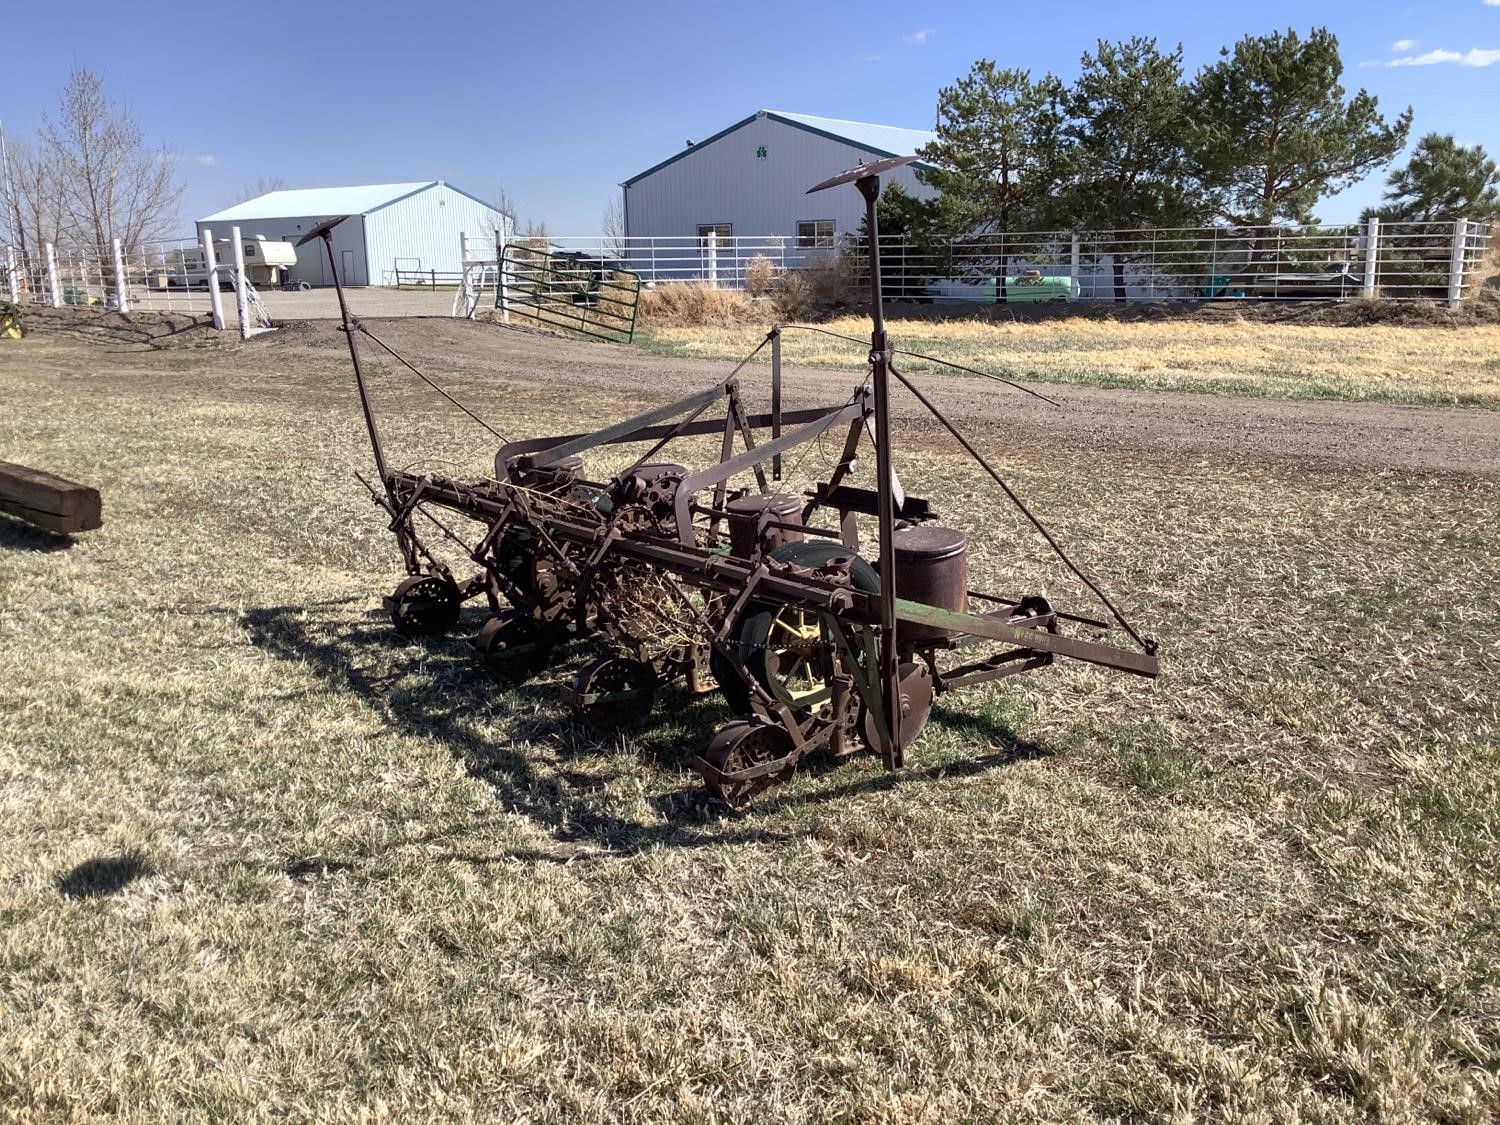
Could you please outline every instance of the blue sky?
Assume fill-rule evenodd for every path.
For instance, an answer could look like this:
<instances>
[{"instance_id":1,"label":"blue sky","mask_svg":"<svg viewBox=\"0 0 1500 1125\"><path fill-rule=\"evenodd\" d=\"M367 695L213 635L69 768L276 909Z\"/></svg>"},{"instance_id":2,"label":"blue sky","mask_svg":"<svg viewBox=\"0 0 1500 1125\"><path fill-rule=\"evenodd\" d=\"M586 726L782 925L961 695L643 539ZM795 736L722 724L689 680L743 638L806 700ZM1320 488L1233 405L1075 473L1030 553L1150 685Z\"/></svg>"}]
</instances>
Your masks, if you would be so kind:
<instances>
[{"instance_id":1,"label":"blue sky","mask_svg":"<svg viewBox=\"0 0 1500 1125\"><path fill-rule=\"evenodd\" d=\"M488 199L502 183L524 219L543 220L554 233L593 233L619 182L761 107L930 128L937 91L981 57L1073 78L1080 56L1098 40L1145 34L1184 44L1190 71L1244 34L1325 24L1341 38L1348 87L1368 87L1389 113L1415 107L1414 135L1439 130L1500 154L1500 0L1433 0L1423 3L1263 1L1257 4L1067 0L1056 3L935 5L878 0L857 4L663 2L476 5L262 0L247 6L91 3L9 5L0 117L9 135L27 135L56 101L72 65L94 67L152 137L182 153L184 223L225 205L260 176L278 176L294 187L442 179ZM1320 218L1346 220L1380 195L1379 178L1322 205Z\"/></svg>"}]
</instances>

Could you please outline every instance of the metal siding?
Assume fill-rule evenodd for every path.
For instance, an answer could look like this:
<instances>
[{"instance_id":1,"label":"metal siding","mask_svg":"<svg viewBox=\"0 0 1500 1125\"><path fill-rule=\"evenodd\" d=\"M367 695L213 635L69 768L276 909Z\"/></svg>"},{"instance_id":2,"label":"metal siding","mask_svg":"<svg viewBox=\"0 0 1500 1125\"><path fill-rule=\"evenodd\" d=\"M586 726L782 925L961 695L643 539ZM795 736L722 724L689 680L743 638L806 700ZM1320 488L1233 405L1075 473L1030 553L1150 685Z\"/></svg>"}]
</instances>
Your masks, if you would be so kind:
<instances>
[{"instance_id":1,"label":"metal siding","mask_svg":"<svg viewBox=\"0 0 1500 1125\"><path fill-rule=\"evenodd\" d=\"M805 195L809 186L872 157L868 150L820 136L770 118L757 118L738 130L641 179L627 189L630 237L695 237L698 224L731 222L734 236L782 235L794 239L798 220L833 219L840 233L856 233L863 216L863 198L852 188ZM925 199L934 191L918 182L912 169L902 168L884 178ZM767 158L759 160L755 154L761 144L767 147Z\"/></svg>"},{"instance_id":2,"label":"metal siding","mask_svg":"<svg viewBox=\"0 0 1500 1125\"><path fill-rule=\"evenodd\" d=\"M365 226L371 284L392 284L395 259L420 259L420 269L449 273L461 272L460 231L474 237L484 237L500 219L499 212L441 183L365 216Z\"/></svg>"},{"instance_id":3,"label":"metal siding","mask_svg":"<svg viewBox=\"0 0 1500 1125\"><path fill-rule=\"evenodd\" d=\"M315 215L219 222L200 221L196 225L200 240L204 228L212 229L214 239L228 238L232 228L238 226L243 240L261 237L271 240L296 242L311 229L337 215ZM333 247L336 260L342 261L342 251L349 250L354 254L354 268L352 277L342 279L349 285L365 285L370 283L366 265L366 237L361 217L356 214L333 230ZM322 239L297 247L297 265L290 270L292 279L318 286L333 284Z\"/></svg>"}]
</instances>

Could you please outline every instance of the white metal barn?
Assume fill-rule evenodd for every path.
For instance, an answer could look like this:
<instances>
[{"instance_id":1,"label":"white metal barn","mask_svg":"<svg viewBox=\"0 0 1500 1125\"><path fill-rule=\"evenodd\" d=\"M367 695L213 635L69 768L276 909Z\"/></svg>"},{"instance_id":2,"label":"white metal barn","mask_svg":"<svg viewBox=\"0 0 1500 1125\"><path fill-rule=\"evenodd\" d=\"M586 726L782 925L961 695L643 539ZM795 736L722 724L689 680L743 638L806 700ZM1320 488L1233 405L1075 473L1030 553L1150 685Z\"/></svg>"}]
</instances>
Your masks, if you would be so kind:
<instances>
[{"instance_id":1,"label":"white metal barn","mask_svg":"<svg viewBox=\"0 0 1500 1125\"><path fill-rule=\"evenodd\" d=\"M333 245L343 282L353 285L395 284L395 271L430 271L453 275L462 272L460 233L479 239L491 238L505 218L491 205L442 181L285 190L271 192L205 217L196 223L200 239L204 228L212 228L215 238L228 238L231 227L238 226L243 240L264 239L295 242L325 220L345 214L352 217L333 231ZM299 248L291 279L315 285L332 284L326 253L320 240Z\"/></svg>"},{"instance_id":2,"label":"white metal barn","mask_svg":"<svg viewBox=\"0 0 1500 1125\"><path fill-rule=\"evenodd\" d=\"M792 247L830 245L837 234L857 232L863 216L863 199L854 189L806 194L808 187L855 165L888 156L910 155L935 138L933 132L763 109L622 183L626 232L635 247L637 239L730 238L784 236ZM918 182L914 169L926 167L919 163L888 173L883 182L896 182L921 199L936 193Z\"/></svg>"}]
</instances>

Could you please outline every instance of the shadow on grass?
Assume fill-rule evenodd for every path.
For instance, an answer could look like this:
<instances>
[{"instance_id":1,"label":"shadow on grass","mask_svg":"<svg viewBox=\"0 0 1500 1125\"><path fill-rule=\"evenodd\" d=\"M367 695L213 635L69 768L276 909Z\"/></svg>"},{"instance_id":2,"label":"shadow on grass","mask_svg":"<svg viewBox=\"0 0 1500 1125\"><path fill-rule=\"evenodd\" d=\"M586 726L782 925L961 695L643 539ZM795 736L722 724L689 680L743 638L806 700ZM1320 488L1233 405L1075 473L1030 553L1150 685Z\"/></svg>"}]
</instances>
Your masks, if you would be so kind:
<instances>
[{"instance_id":1,"label":"shadow on grass","mask_svg":"<svg viewBox=\"0 0 1500 1125\"><path fill-rule=\"evenodd\" d=\"M152 868L146 856L138 850L132 849L112 855L94 858L80 863L58 879L57 888L64 895L70 898L102 897L117 894L132 882L151 872Z\"/></svg>"},{"instance_id":2,"label":"shadow on grass","mask_svg":"<svg viewBox=\"0 0 1500 1125\"><path fill-rule=\"evenodd\" d=\"M0 513L0 550L13 550L49 553L68 550L75 544L70 536L40 529Z\"/></svg>"},{"instance_id":3,"label":"shadow on grass","mask_svg":"<svg viewBox=\"0 0 1500 1125\"><path fill-rule=\"evenodd\" d=\"M253 643L264 651L312 670L322 681L378 710L397 730L439 743L491 789L502 809L523 815L547 831L559 845L555 851L509 852L491 857L455 854L449 858L478 863L510 861L567 862L616 858L658 846L691 847L739 842L779 842L803 833L756 826L756 811L807 806L889 788L911 780L973 774L1049 753L985 716L935 709L933 717L1003 749L980 757L865 778L808 792L770 796L747 813L734 813L706 795L689 763L730 715L717 693L696 696L679 684L668 685L658 697L650 726L610 738L596 735L556 706L559 673L590 646L584 641L559 653L560 663L540 680L496 683L457 638L427 642L421 661L423 683L409 683L413 662L404 656L412 644L395 635L385 614L374 611L358 619L316 612L318 606L281 606L250 610L240 617ZM647 824L615 814L599 796L613 777L598 770L600 759L612 750L632 752L644 766L672 774L684 783L646 797L661 821ZM838 767L824 755L816 755L800 768L816 779ZM486 723L494 719L497 703L510 723L504 739L496 739Z\"/></svg>"}]
</instances>

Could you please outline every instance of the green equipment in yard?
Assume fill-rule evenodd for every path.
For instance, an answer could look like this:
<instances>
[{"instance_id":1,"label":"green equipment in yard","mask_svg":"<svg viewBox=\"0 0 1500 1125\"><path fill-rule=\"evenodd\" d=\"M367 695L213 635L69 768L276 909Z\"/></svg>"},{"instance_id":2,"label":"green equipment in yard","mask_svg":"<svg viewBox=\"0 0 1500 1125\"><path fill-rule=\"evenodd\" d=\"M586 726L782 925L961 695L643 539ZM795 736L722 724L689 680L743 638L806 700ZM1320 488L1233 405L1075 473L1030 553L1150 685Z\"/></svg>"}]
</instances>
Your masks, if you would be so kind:
<instances>
[{"instance_id":1,"label":"green equipment in yard","mask_svg":"<svg viewBox=\"0 0 1500 1125\"><path fill-rule=\"evenodd\" d=\"M1011 304L1045 303L1056 301L1070 301L1076 296L1074 279L1069 276L1042 276L1039 271L1031 270L1018 275L1010 275L1003 278L1005 302Z\"/></svg>"}]
</instances>

